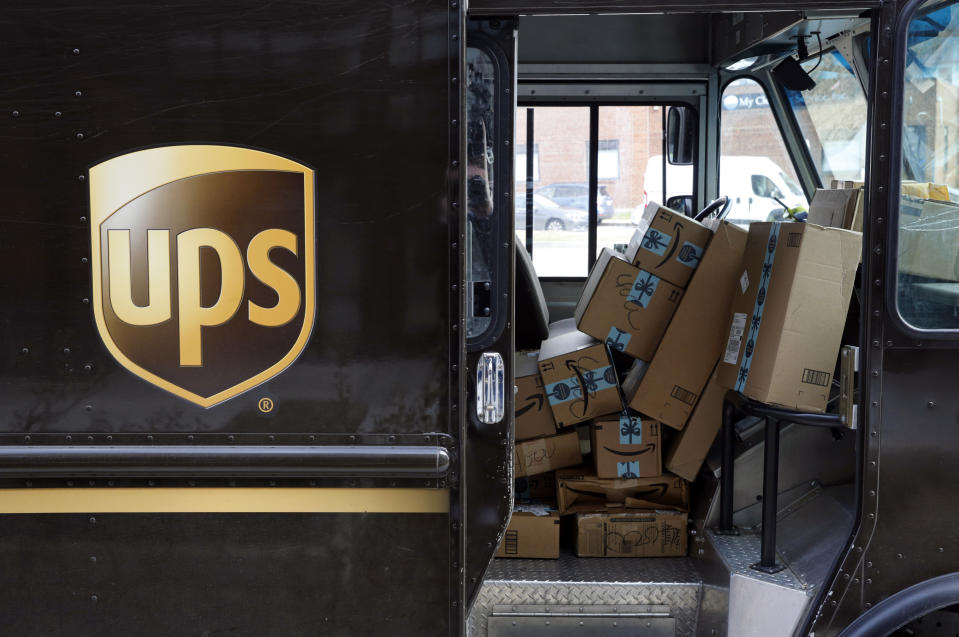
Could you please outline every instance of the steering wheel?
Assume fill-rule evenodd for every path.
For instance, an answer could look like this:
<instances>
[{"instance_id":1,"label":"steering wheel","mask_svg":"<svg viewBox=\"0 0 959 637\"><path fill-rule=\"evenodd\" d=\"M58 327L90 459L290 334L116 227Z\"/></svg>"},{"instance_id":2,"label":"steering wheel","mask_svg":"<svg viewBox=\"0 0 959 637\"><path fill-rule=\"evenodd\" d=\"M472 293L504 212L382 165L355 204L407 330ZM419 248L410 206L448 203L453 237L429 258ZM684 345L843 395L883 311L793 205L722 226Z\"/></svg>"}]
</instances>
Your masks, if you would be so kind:
<instances>
[{"instance_id":1,"label":"steering wheel","mask_svg":"<svg viewBox=\"0 0 959 637\"><path fill-rule=\"evenodd\" d=\"M728 196L722 196L712 201L694 217L694 221L701 222L714 215L718 220L724 219L728 213L732 202Z\"/></svg>"}]
</instances>

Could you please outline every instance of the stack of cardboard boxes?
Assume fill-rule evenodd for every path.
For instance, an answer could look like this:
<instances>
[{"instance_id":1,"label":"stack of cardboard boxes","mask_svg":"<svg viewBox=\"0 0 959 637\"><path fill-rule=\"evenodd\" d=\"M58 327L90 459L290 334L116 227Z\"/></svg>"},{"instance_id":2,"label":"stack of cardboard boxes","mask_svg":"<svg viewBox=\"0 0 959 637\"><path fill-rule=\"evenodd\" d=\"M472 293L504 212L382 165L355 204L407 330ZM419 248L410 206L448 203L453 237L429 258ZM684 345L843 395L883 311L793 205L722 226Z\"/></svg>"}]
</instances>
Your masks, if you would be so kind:
<instances>
[{"instance_id":1,"label":"stack of cardboard boxes","mask_svg":"<svg viewBox=\"0 0 959 637\"><path fill-rule=\"evenodd\" d=\"M615 557L677 556L686 554L689 483L695 479L720 427L723 396L732 387L757 400L810 411L825 411L861 247L859 233L801 223L755 223L747 231L724 221L706 226L651 202L624 255L604 249L589 275L572 320L555 322L538 352L520 352L516 359L516 455L517 497L526 505L518 509L498 556L559 556L558 516L568 516L575 524L575 548L578 556ZM592 455L584 464L581 445Z\"/></svg>"}]
</instances>

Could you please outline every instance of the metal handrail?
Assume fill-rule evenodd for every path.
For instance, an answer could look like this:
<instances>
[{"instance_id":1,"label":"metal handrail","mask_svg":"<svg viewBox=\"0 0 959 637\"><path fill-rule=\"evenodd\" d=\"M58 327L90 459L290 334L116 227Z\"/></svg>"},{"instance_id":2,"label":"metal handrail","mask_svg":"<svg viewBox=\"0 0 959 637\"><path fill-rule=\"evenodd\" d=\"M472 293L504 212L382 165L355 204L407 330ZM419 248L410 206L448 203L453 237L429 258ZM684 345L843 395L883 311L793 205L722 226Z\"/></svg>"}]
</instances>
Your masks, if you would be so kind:
<instances>
[{"instance_id":1,"label":"metal handrail","mask_svg":"<svg viewBox=\"0 0 959 637\"><path fill-rule=\"evenodd\" d=\"M731 389L724 397L722 417L722 443L720 521L716 532L723 534L738 534L733 523L733 502L735 423L737 413L765 419L765 437L763 479L761 552L760 561L751 567L764 572L776 573L785 567L776 563L776 522L778 490L780 424L784 422L810 426L847 430L840 414L802 412L755 401Z\"/></svg>"}]
</instances>

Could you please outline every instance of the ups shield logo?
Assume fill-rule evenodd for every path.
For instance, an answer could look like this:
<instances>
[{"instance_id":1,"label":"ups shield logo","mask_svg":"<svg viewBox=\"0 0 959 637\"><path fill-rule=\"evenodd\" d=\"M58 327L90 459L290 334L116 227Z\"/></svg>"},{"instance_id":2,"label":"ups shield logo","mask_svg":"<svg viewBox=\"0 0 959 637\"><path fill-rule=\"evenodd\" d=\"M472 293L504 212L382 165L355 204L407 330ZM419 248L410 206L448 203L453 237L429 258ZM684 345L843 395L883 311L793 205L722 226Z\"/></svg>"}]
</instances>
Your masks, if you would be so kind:
<instances>
[{"instance_id":1,"label":"ups shield logo","mask_svg":"<svg viewBox=\"0 0 959 637\"><path fill-rule=\"evenodd\" d=\"M93 308L97 327L104 344L119 363L142 379L203 407L209 407L248 390L282 372L303 351L313 327L315 300L314 261L314 171L289 159L256 150L225 146L183 145L144 150L113 158L89 169L91 219Z\"/></svg>"}]
</instances>

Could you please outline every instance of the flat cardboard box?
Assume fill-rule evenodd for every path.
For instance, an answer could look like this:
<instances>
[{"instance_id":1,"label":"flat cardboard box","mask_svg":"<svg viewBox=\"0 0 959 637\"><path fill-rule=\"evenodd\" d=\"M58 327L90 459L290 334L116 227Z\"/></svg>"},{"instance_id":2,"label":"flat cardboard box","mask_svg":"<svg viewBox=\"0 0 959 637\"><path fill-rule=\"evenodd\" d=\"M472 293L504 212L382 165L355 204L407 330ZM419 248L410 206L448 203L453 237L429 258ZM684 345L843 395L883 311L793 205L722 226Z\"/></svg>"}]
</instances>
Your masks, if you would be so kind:
<instances>
[{"instance_id":1,"label":"flat cardboard box","mask_svg":"<svg viewBox=\"0 0 959 637\"><path fill-rule=\"evenodd\" d=\"M639 359L650 360L683 294L682 289L645 270L633 266L609 248L604 248L590 272L579 301L574 311L574 317L579 330L609 344L613 348Z\"/></svg>"},{"instance_id":2,"label":"flat cardboard box","mask_svg":"<svg viewBox=\"0 0 959 637\"><path fill-rule=\"evenodd\" d=\"M683 429L724 348L728 334L727 320L732 299L732 289L742 272L742 264L748 233L734 224L723 222L719 226L702 259L702 265L693 277L649 367L635 386L628 377L623 386L630 407L676 429Z\"/></svg>"},{"instance_id":3,"label":"flat cardboard box","mask_svg":"<svg viewBox=\"0 0 959 637\"><path fill-rule=\"evenodd\" d=\"M548 402L538 366L538 350L516 352L514 359L514 373L516 390L514 421L515 440L521 441L555 434L557 430L553 414Z\"/></svg>"},{"instance_id":4,"label":"flat cardboard box","mask_svg":"<svg viewBox=\"0 0 959 637\"><path fill-rule=\"evenodd\" d=\"M577 330L573 321L569 319L550 325L550 337L542 343L538 363L548 399L557 427L566 427L599 416L617 412L622 408L616 374L605 345Z\"/></svg>"},{"instance_id":5,"label":"flat cardboard box","mask_svg":"<svg viewBox=\"0 0 959 637\"><path fill-rule=\"evenodd\" d=\"M622 414L595 419L591 427L593 456L596 470L596 475L600 478L644 478L661 476L662 471L661 454L660 423L653 419L634 414Z\"/></svg>"},{"instance_id":6,"label":"flat cardboard box","mask_svg":"<svg viewBox=\"0 0 959 637\"><path fill-rule=\"evenodd\" d=\"M727 391L718 381L718 374L714 372L706 386L685 428L674 437L667 449L665 456L665 467L671 472L691 482L695 480L712 445L721 428L723 399Z\"/></svg>"},{"instance_id":7,"label":"flat cardboard box","mask_svg":"<svg viewBox=\"0 0 959 637\"><path fill-rule=\"evenodd\" d=\"M903 180L900 185L900 194L916 198L948 202L950 198L948 187L944 184L925 182L917 182L909 180ZM834 179L831 183L831 189L838 189L863 188L865 183L861 181L841 180Z\"/></svg>"},{"instance_id":8,"label":"flat cardboard box","mask_svg":"<svg viewBox=\"0 0 959 637\"><path fill-rule=\"evenodd\" d=\"M836 228L825 228L809 223L754 223L750 226L744 260L744 272L735 285L730 319L727 323L727 345L719 366L719 382L758 401L810 412L825 412L857 268L861 255L861 234Z\"/></svg>"},{"instance_id":9,"label":"flat cardboard box","mask_svg":"<svg viewBox=\"0 0 959 637\"><path fill-rule=\"evenodd\" d=\"M557 512L551 511L543 515L541 511L526 510L519 505L512 514L509 524L495 555L500 558L540 558L555 559L559 557L559 543L560 519ZM533 507L529 509L537 509L542 507Z\"/></svg>"},{"instance_id":10,"label":"flat cardboard box","mask_svg":"<svg viewBox=\"0 0 959 637\"><path fill-rule=\"evenodd\" d=\"M576 516L577 528L576 554L580 557L672 557L685 556L687 551L687 513L670 510L638 510L626 512L613 512L581 513Z\"/></svg>"},{"instance_id":11,"label":"flat cardboard box","mask_svg":"<svg viewBox=\"0 0 959 637\"><path fill-rule=\"evenodd\" d=\"M591 468L578 467L561 470L556 472L557 492L557 504L561 515L577 512L590 511L610 505L626 506L628 498L632 507L689 509L689 494L687 482L681 478L670 474L649 478L630 478L604 479L597 477Z\"/></svg>"},{"instance_id":12,"label":"flat cardboard box","mask_svg":"<svg viewBox=\"0 0 959 637\"><path fill-rule=\"evenodd\" d=\"M959 205L935 201L925 201L903 196L900 203L899 256L899 270L904 273L953 282L959 281Z\"/></svg>"},{"instance_id":13,"label":"flat cardboard box","mask_svg":"<svg viewBox=\"0 0 959 637\"><path fill-rule=\"evenodd\" d=\"M514 448L515 461L514 466L514 475L519 478L548 472L561 468L575 466L582 463L579 438L575 430L571 430L557 435L517 443Z\"/></svg>"},{"instance_id":14,"label":"flat cardboard box","mask_svg":"<svg viewBox=\"0 0 959 637\"><path fill-rule=\"evenodd\" d=\"M863 203L863 192L861 188L844 188L842 189L817 189L809 208L807 222L827 227L833 227L861 231L862 227Z\"/></svg>"},{"instance_id":15,"label":"flat cardboard box","mask_svg":"<svg viewBox=\"0 0 959 637\"><path fill-rule=\"evenodd\" d=\"M680 288L684 288L698 266L713 233L708 228L683 214L651 201L647 204L626 250L626 259L634 265Z\"/></svg>"}]
</instances>

